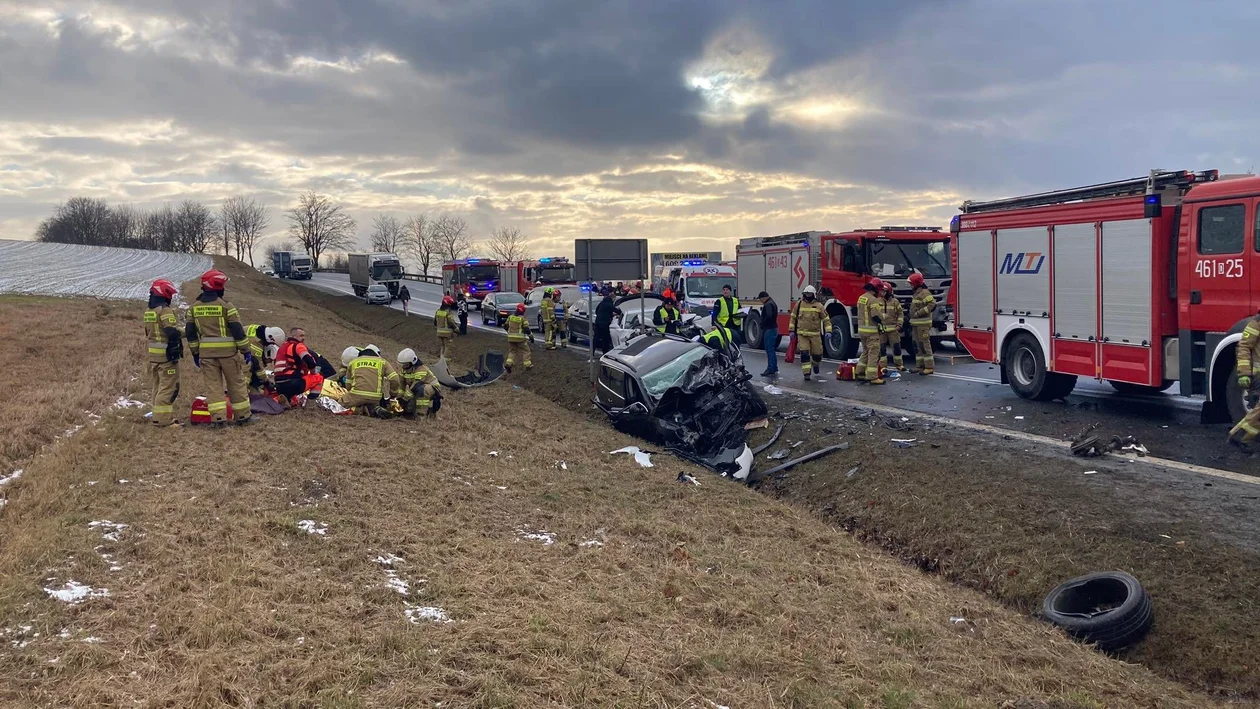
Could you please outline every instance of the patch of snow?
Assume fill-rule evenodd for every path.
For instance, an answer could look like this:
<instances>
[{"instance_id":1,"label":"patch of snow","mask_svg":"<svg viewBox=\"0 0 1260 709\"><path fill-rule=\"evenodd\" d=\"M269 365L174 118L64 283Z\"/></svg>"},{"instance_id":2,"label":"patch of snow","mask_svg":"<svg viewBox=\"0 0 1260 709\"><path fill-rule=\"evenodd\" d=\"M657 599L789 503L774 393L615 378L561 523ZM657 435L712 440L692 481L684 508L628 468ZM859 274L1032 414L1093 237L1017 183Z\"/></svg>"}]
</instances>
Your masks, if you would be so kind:
<instances>
[{"instance_id":1,"label":"patch of snow","mask_svg":"<svg viewBox=\"0 0 1260 709\"><path fill-rule=\"evenodd\" d=\"M391 570L387 572L387 586L402 595L409 595L410 591L408 582L404 579L398 577L396 572Z\"/></svg>"},{"instance_id":2,"label":"patch of snow","mask_svg":"<svg viewBox=\"0 0 1260 709\"><path fill-rule=\"evenodd\" d=\"M99 481L94 481L96 480L92 481L88 481L87 484L89 486L93 486L97 484L98 484Z\"/></svg>"},{"instance_id":3,"label":"patch of snow","mask_svg":"<svg viewBox=\"0 0 1260 709\"><path fill-rule=\"evenodd\" d=\"M505 486L495 486L497 489L502 490L506 490L509 489Z\"/></svg>"},{"instance_id":4,"label":"patch of snow","mask_svg":"<svg viewBox=\"0 0 1260 709\"><path fill-rule=\"evenodd\" d=\"M398 563L405 563L405 559L388 552L386 555L378 555L375 560L375 563L385 566L391 566Z\"/></svg>"},{"instance_id":5,"label":"patch of snow","mask_svg":"<svg viewBox=\"0 0 1260 709\"><path fill-rule=\"evenodd\" d=\"M84 427L81 425L77 425L70 429L69 429L64 432L63 437L68 437L72 436L82 429Z\"/></svg>"},{"instance_id":6,"label":"patch of snow","mask_svg":"<svg viewBox=\"0 0 1260 709\"><path fill-rule=\"evenodd\" d=\"M8 484L20 478L25 470L22 469L16 469L9 475L4 477L0 477L0 486Z\"/></svg>"},{"instance_id":7,"label":"patch of snow","mask_svg":"<svg viewBox=\"0 0 1260 709\"><path fill-rule=\"evenodd\" d=\"M604 542L597 539L589 539L583 541L578 545L581 547L600 547L604 546Z\"/></svg>"},{"instance_id":8,"label":"patch of snow","mask_svg":"<svg viewBox=\"0 0 1260 709\"><path fill-rule=\"evenodd\" d=\"M518 539L522 539L536 541L541 541L545 546L554 544L554 535L545 530L541 530L534 532L523 530L517 530Z\"/></svg>"},{"instance_id":9,"label":"patch of snow","mask_svg":"<svg viewBox=\"0 0 1260 709\"><path fill-rule=\"evenodd\" d=\"M85 638L80 642L91 644L101 643L103 640L98 637L90 636Z\"/></svg>"},{"instance_id":10,"label":"patch of snow","mask_svg":"<svg viewBox=\"0 0 1260 709\"><path fill-rule=\"evenodd\" d=\"M69 579L62 588L42 588L50 597L71 604L77 604L89 598L109 597L108 589L96 589Z\"/></svg>"},{"instance_id":11,"label":"patch of snow","mask_svg":"<svg viewBox=\"0 0 1260 709\"><path fill-rule=\"evenodd\" d=\"M306 520L301 520L297 522L297 527L301 530L309 534L314 534L324 536L328 530L328 524L308 519Z\"/></svg>"},{"instance_id":12,"label":"patch of snow","mask_svg":"<svg viewBox=\"0 0 1260 709\"><path fill-rule=\"evenodd\" d=\"M128 484L130 481L127 479L118 479L117 483L120 484Z\"/></svg>"},{"instance_id":13,"label":"patch of snow","mask_svg":"<svg viewBox=\"0 0 1260 709\"><path fill-rule=\"evenodd\" d=\"M7 266L0 275L0 292L47 295L87 296L147 301L149 284L156 278L165 278L177 283L193 279L213 265L211 258L201 254L188 254L107 247L8 240L0 240L0 262ZM180 303L180 309L187 309L187 303Z\"/></svg>"},{"instance_id":14,"label":"patch of snow","mask_svg":"<svg viewBox=\"0 0 1260 709\"><path fill-rule=\"evenodd\" d=\"M142 402L123 396L119 396L112 408L116 409L137 408L143 408L147 405Z\"/></svg>"},{"instance_id":15,"label":"patch of snow","mask_svg":"<svg viewBox=\"0 0 1260 709\"><path fill-rule=\"evenodd\" d=\"M567 463L562 460L556 462L554 467L559 468L557 469L568 471Z\"/></svg>"},{"instance_id":16,"label":"patch of snow","mask_svg":"<svg viewBox=\"0 0 1260 709\"><path fill-rule=\"evenodd\" d=\"M305 637L303 636L299 636L296 640L296 644L300 646L305 644Z\"/></svg>"},{"instance_id":17,"label":"patch of snow","mask_svg":"<svg viewBox=\"0 0 1260 709\"><path fill-rule=\"evenodd\" d=\"M950 623L958 624L965 623L966 619L962 617L954 616L949 618Z\"/></svg>"},{"instance_id":18,"label":"patch of snow","mask_svg":"<svg viewBox=\"0 0 1260 709\"><path fill-rule=\"evenodd\" d=\"M467 486L472 486L472 483L457 475L452 477L453 479Z\"/></svg>"},{"instance_id":19,"label":"patch of snow","mask_svg":"<svg viewBox=\"0 0 1260 709\"><path fill-rule=\"evenodd\" d=\"M654 467L650 457L651 454L642 450L635 446L629 446L627 447L610 452L610 454L619 454L624 453L632 455L637 463L642 467Z\"/></svg>"},{"instance_id":20,"label":"patch of snow","mask_svg":"<svg viewBox=\"0 0 1260 709\"><path fill-rule=\"evenodd\" d=\"M88 525L89 528L95 528L105 530L102 534L102 538L106 540L116 542L120 540L119 534L124 530L128 528L127 524L114 522L107 520L92 521Z\"/></svg>"},{"instance_id":21,"label":"patch of snow","mask_svg":"<svg viewBox=\"0 0 1260 709\"><path fill-rule=\"evenodd\" d=\"M491 451L487 454L491 457L498 457L499 454L498 451Z\"/></svg>"},{"instance_id":22,"label":"patch of snow","mask_svg":"<svg viewBox=\"0 0 1260 709\"><path fill-rule=\"evenodd\" d=\"M763 390L772 395L783 395L783 390L776 386L772 385L766 385Z\"/></svg>"},{"instance_id":23,"label":"patch of snow","mask_svg":"<svg viewBox=\"0 0 1260 709\"><path fill-rule=\"evenodd\" d=\"M68 628L64 628L59 632L58 637L62 639L68 639L72 636Z\"/></svg>"},{"instance_id":24,"label":"patch of snow","mask_svg":"<svg viewBox=\"0 0 1260 709\"><path fill-rule=\"evenodd\" d=\"M444 623L449 623L453 622L445 610L437 607L433 607L413 606L407 603L404 612L410 622L417 624L422 620Z\"/></svg>"}]
</instances>

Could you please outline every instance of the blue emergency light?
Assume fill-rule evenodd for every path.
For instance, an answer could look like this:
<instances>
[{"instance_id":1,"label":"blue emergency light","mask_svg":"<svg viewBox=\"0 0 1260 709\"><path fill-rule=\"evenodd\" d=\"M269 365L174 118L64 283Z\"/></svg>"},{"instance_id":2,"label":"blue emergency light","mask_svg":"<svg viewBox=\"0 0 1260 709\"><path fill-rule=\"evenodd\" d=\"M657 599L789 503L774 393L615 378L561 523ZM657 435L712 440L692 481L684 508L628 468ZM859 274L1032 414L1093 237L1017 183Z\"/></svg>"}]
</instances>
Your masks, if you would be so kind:
<instances>
[{"instance_id":1,"label":"blue emergency light","mask_svg":"<svg viewBox=\"0 0 1260 709\"><path fill-rule=\"evenodd\" d=\"M1162 205L1161 193L1153 193L1145 196L1144 201L1144 218L1156 218L1160 216Z\"/></svg>"},{"instance_id":2,"label":"blue emergency light","mask_svg":"<svg viewBox=\"0 0 1260 709\"><path fill-rule=\"evenodd\" d=\"M468 258L470 259L466 259L466 263L469 264L474 264L479 263L480 259L476 258Z\"/></svg>"},{"instance_id":3,"label":"blue emergency light","mask_svg":"<svg viewBox=\"0 0 1260 709\"><path fill-rule=\"evenodd\" d=\"M685 260L681 261L681 265L687 267L698 266L702 266L706 264L705 260L701 259L693 259L689 260Z\"/></svg>"}]
</instances>

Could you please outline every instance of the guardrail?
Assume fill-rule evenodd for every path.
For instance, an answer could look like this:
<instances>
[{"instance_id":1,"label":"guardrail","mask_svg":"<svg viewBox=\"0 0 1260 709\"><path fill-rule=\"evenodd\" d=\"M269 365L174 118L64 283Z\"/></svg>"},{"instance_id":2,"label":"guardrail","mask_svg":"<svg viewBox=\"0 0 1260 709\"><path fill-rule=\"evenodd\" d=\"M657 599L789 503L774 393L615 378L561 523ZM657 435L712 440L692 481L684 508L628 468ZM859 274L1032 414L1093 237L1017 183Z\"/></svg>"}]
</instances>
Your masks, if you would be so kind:
<instances>
[{"instance_id":1,"label":"guardrail","mask_svg":"<svg viewBox=\"0 0 1260 709\"><path fill-rule=\"evenodd\" d=\"M442 276L432 276L421 274L403 274L402 279L418 281L435 284L442 284Z\"/></svg>"},{"instance_id":2,"label":"guardrail","mask_svg":"<svg viewBox=\"0 0 1260 709\"><path fill-rule=\"evenodd\" d=\"M313 269L315 272L326 273L343 273L348 274L348 268L327 268L321 267Z\"/></svg>"}]
</instances>

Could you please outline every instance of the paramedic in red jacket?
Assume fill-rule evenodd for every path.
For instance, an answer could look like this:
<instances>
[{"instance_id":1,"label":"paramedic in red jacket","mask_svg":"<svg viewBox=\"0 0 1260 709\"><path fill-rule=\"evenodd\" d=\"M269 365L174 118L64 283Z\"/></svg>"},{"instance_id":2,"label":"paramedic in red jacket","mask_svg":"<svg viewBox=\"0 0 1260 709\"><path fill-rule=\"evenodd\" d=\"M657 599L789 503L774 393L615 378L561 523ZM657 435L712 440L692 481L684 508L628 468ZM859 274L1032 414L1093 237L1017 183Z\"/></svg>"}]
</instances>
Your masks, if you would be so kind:
<instances>
[{"instance_id":1,"label":"paramedic in red jacket","mask_svg":"<svg viewBox=\"0 0 1260 709\"><path fill-rule=\"evenodd\" d=\"M277 392L287 397L293 398L322 385L323 377L316 356L304 343L305 333L303 328L297 327L291 329L288 337L277 352L274 365L274 379Z\"/></svg>"}]
</instances>

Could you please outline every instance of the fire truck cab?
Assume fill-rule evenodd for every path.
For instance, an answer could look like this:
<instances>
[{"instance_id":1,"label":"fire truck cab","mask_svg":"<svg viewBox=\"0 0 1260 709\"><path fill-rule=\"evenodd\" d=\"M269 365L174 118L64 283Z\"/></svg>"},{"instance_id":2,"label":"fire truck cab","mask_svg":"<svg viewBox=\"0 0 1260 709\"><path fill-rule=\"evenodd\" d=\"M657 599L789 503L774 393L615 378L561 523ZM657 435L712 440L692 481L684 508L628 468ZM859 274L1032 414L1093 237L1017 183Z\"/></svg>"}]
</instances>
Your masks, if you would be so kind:
<instances>
[{"instance_id":1,"label":"fire truck cab","mask_svg":"<svg viewBox=\"0 0 1260 709\"><path fill-rule=\"evenodd\" d=\"M1121 393L1151 393L1179 384L1181 393L1206 397L1206 413L1237 420L1247 411L1246 394L1237 384L1234 352L1245 324L1260 309L1260 176L1221 179L1214 171L1153 171L1145 177L989 202L966 202L950 226L955 235L955 293L959 338L976 359L1001 364L1002 379L1024 398L1045 400L1066 397L1081 375L1108 382Z\"/></svg>"},{"instance_id":2,"label":"fire truck cab","mask_svg":"<svg viewBox=\"0 0 1260 709\"><path fill-rule=\"evenodd\" d=\"M487 293L501 291L500 262L493 260L474 258L446 261L442 266L443 291L453 296L457 293L464 293L469 305L480 310L482 300Z\"/></svg>"},{"instance_id":3,"label":"fire truck cab","mask_svg":"<svg viewBox=\"0 0 1260 709\"><path fill-rule=\"evenodd\" d=\"M787 335L791 310L806 285L814 284L831 320L832 336L823 340L827 358L850 359L856 355L858 345L856 303L866 285L874 276L893 285L895 296L902 301L907 319L912 291L907 277L919 271L938 303L946 303L952 281L950 236L937 227L890 226L839 233L814 231L770 237L743 238L737 246L739 293L747 299L764 290L779 304L779 330L782 337ZM952 316L948 305L940 305L934 315L933 340L953 339ZM745 335L748 342L761 342L758 301L747 301L751 316L744 319ZM908 346L911 335L907 320L903 331Z\"/></svg>"},{"instance_id":4,"label":"fire truck cab","mask_svg":"<svg viewBox=\"0 0 1260 709\"><path fill-rule=\"evenodd\" d=\"M538 285L576 285L576 267L565 257L546 257L535 260L525 260L505 263L500 266L501 285L503 290L519 292L523 295Z\"/></svg>"}]
</instances>

